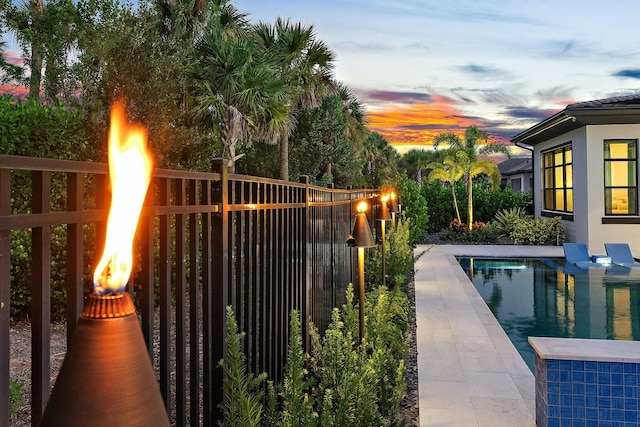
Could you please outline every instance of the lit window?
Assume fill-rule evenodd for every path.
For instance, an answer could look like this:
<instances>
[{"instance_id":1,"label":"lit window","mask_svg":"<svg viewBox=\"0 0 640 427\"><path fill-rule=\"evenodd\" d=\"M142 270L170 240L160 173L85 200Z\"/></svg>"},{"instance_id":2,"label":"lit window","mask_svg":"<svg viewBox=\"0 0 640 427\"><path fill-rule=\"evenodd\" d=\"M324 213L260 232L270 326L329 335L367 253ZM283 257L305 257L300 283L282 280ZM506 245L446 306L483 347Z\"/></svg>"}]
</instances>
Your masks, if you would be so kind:
<instances>
[{"instance_id":1,"label":"lit window","mask_svg":"<svg viewBox=\"0 0 640 427\"><path fill-rule=\"evenodd\" d=\"M571 213L573 212L572 146L569 144L543 153L543 168L544 210L550 210Z\"/></svg>"},{"instance_id":2,"label":"lit window","mask_svg":"<svg viewBox=\"0 0 640 427\"><path fill-rule=\"evenodd\" d=\"M638 211L637 196L637 140L604 140L605 198L605 215L637 215Z\"/></svg>"}]
</instances>

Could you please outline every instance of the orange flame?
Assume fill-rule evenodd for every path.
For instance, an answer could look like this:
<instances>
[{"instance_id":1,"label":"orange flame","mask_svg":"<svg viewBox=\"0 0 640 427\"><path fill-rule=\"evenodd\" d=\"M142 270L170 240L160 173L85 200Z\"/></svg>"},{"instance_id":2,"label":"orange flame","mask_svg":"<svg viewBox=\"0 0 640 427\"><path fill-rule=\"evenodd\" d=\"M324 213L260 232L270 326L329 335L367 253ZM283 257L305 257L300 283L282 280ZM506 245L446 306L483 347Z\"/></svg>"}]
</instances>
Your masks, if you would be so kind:
<instances>
[{"instance_id":1,"label":"orange flame","mask_svg":"<svg viewBox=\"0 0 640 427\"><path fill-rule=\"evenodd\" d=\"M107 225L107 231L104 253L94 273L93 279L95 292L100 295L123 292L131 274L133 261L133 241L141 210L150 181L153 164L150 154L147 149L147 129L141 126L131 126L127 124L124 107L121 103L115 103L112 107L108 150L110 179L112 191L112 200Z\"/></svg>"},{"instance_id":2,"label":"orange flame","mask_svg":"<svg viewBox=\"0 0 640 427\"><path fill-rule=\"evenodd\" d=\"M368 204L364 201L363 201L359 203L357 207L357 212L362 213L363 213L367 210L368 206Z\"/></svg>"}]
</instances>

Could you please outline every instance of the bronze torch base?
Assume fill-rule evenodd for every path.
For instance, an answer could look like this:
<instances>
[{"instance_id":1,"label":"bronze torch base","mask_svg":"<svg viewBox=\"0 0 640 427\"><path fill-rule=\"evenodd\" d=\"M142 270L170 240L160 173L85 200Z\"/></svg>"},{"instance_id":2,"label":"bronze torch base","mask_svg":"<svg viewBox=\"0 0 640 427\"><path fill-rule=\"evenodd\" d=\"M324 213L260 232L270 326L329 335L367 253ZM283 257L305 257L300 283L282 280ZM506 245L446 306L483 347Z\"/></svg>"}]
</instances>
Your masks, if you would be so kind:
<instances>
[{"instance_id":1,"label":"bronze torch base","mask_svg":"<svg viewBox=\"0 0 640 427\"><path fill-rule=\"evenodd\" d=\"M163 402L131 297L126 293L104 296L90 295L70 343L59 375L43 415L41 426L129 426L133 427L150 426L169 426L168 416Z\"/></svg>"}]
</instances>

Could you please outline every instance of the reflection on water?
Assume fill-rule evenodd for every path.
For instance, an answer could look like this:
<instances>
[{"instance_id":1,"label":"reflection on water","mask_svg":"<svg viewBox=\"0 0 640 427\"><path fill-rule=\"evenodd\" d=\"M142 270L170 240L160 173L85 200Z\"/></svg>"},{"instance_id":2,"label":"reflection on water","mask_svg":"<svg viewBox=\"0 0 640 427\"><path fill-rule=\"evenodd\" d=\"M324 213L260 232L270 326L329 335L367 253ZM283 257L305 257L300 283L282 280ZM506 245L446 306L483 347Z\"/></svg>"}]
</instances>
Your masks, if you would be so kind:
<instances>
[{"instance_id":1,"label":"reflection on water","mask_svg":"<svg viewBox=\"0 0 640 427\"><path fill-rule=\"evenodd\" d=\"M564 259L503 259L459 258L460 263L526 362L533 371L534 353L527 340L529 336L568 337L625 340L640 340L640 269L631 269L615 266L608 268L583 270L572 266L565 266Z\"/></svg>"}]
</instances>

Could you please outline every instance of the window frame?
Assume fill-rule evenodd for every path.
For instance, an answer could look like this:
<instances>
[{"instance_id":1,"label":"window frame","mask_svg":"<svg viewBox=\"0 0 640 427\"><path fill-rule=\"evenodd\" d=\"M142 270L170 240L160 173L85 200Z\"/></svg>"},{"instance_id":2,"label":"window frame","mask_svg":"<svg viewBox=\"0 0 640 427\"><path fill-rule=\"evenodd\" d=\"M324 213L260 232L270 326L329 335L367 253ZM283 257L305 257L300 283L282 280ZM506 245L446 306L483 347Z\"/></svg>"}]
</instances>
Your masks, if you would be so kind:
<instances>
[{"instance_id":1,"label":"window frame","mask_svg":"<svg viewBox=\"0 0 640 427\"><path fill-rule=\"evenodd\" d=\"M557 212L566 215L572 216L574 212L573 159L573 154L572 141L568 142L541 152L542 184L542 211L551 212ZM563 208L558 208L557 200L555 195L558 191L562 191ZM558 186L556 180L556 173L559 169L562 174L562 185ZM567 187L567 170L569 166L571 170L571 185ZM547 206L547 196L550 191L551 193L552 206ZM553 181L551 184L547 182L547 172L549 171ZM556 165L555 160L559 153L562 157L562 161ZM569 192L571 201L570 199L571 210L566 209L569 204ZM570 161L567 161L567 152L570 152ZM547 156L550 156L551 161L547 162Z\"/></svg>"},{"instance_id":2,"label":"window frame","mask_svg":"<svg viewBox=\"0 0 640 427\"><path fill-rule=\"evenodd\" d=\"M635 217L639 216L638 187L638 166L639 146L638 139L630 138L616 138L614 139L604 139L602 148L603 158L603 203L604 217L610 218L623 217ZM634 190L635 203L633 205L634 212L619 213L607 212L607 190L619 189ZM635 182L631 183L634 185L621 186L607 185L607 164L622 163L622 162L631 163L634 165L635 173ZM612 143L613 142L619 143L622 142L631 143L635 144L635 157L619 158L607 159L605 156L605 149L608 143ZM614 205L612 201L610 205Z\"/></svg>"}]
</instances>

